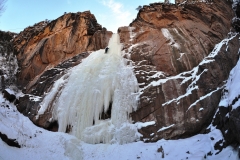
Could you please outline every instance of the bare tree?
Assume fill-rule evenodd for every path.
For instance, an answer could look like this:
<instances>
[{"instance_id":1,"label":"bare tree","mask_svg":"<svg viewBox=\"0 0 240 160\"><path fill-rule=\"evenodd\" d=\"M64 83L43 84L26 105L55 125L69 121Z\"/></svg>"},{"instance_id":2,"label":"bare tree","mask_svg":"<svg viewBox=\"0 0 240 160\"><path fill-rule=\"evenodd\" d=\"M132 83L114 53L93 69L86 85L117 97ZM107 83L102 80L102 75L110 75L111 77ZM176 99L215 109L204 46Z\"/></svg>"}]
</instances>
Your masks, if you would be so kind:
<instances>
[{"instance_id":1,"label":"bare tree","mask_svg":"<svg viewBox=\"0 0 240 160\"><path fill-rule=\"evenodd\" d=\"M7 0L0 0L0 17L5 10L5 4Z\"/></svg>"},{"instance_id":2,"label":"bare tree","mask_svg":"<svg viewBox=\"0 0 240 160\"><path fill-rule=\"evenodd\" d=\"M140 5L135 9L138 11L143 7Z\"/></svg>"}]
</instances>

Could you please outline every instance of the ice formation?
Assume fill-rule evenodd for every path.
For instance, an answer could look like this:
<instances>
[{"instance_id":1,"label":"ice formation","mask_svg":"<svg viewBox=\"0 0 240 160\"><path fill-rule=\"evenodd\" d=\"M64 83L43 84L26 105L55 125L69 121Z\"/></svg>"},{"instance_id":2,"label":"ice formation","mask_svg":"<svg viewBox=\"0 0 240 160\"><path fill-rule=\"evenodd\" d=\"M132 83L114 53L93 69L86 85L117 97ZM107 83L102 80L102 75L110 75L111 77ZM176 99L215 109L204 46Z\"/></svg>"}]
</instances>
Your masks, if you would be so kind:
<instances>
[{"instance_id":1,"label":"ice formation","mask_svg":"<svg viewBox=\"0 0 240 160\"><path fill-rule=\"evenodd\" d=\"M43 114L47 108L52 108L53 115L52 120L57 120L59 124L59 132L65 132L66 128L70 128L70 134L74 135L86 142L91 143L126 143L134 141L138 138L137 128L132 125L128 114L137 108L137 102L138 84L131 65L126 63L130 62L122 57L122 47L118 34L113 34L112 38L110 39L108 47L109 47L108 53L104 54L104 50L99 50L90 54L87 58L82 61L82 63L72 69L67 76L56 81L51 91L45 96L38 114ZM111 114L110 118L103 120L101 116L103 112L106 113L111 107Z\"/></svg>"}]
</instances>

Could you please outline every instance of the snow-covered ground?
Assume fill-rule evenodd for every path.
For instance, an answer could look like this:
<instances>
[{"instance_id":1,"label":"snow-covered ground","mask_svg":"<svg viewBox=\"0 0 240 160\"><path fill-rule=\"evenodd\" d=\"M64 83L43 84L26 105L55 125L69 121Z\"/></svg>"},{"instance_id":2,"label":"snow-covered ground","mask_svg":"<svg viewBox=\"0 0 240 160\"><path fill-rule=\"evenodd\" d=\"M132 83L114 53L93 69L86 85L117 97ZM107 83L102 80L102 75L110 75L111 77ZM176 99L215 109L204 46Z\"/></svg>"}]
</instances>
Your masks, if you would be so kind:
<instances>
[{"instance_id":1,"label":"snow-covered ground","mask_svg":"<svg viewBox=\"0 0 240 160\"><path fill-rule=\"evenodd\" d=\"M200 160L204 159L215 160L238 160L238 155L236 151L234 151L232 147L228 147L222 150L219 154L219 150L214 150L214 144L223 138L221 132L217 129L212 128L211 132L207 134L200 134L187 139L173 140L160 140L155 143L145 143L141 141L121 145L119 144L88 144L83 142L71 135L59 132L51 132L35 126L29 119L18 112L14 104L11 103L3 98L2 94L0 94L0 132L7 135L9 139L16 139L16 140L22 148L11 147L1 140L0 141L0 160L29 160L33 159L37 160L56 159L77 159L75 160L83 159L87 160L92 159L122 159L120 160L145 159L152 160L159 159L170 160L181 159Z\"/></svg>"}]
</instances>

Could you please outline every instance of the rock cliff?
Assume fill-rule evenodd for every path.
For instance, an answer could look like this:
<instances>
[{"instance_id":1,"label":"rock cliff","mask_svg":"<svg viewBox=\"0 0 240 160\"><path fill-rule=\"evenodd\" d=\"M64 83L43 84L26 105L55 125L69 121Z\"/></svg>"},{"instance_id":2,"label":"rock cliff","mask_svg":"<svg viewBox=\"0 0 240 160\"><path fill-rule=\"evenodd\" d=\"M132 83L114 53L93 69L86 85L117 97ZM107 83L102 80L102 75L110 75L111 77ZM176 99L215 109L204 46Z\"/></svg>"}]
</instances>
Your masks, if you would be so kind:
<instances>
[{"instance_id":1,"label":"rock cliff","mask_svg":"<svg viewBox=\"0 0 240 160\"><path fill-rule=\"evenodd\" d=\"M57 19L52 21L45 20L47 21L40 22L31 27L27 28L15 37L14 42L14 49L18 59L19 71L17 75L18 82L17 83L20 88L22 88L24 93L28 94L19 98L18 110L35 122L35 124L39 125L45 128L52 128L53 124L49 124L48 121L51 116L51 113L46 113L42 120L41 118L36 122L34 118L36 114L43 96L52 86L55 81L67 72L65 71L80 63L82 59L86 57L93 51L105 48L113 32L108 31L98 23L93 14L88 11L85 12L71 13L65 14Z\"/></svg>"},{"instance_id":2,"label":"rock cliff","mask_svg":"<svg viewBox=\"0 0 240 160\"><path fill-rule=\"evenodd\" d=\"M237 61L237 55L239 46L238 39L238 35L234 33L229 34L231 27L231 20L234 16L230 1L212 1L212 3L184 3L175 5L156 3L145 6L140 10L136 18L130 25L130 27L122 27L118 30L122 41L125 45L124 47L125 51L130 53L131 60L135 62L135 71L141 90L138 110L132 113L132 117L135 122L140 121L145 122L154 120L157 124L142 129L143 139L147 141L155 141L162 138L169 139L173 139L191 136L197 133L204 132L206 127L210 124L218 106L221 95L221 91L225 81L228 77L230 71Z\"/></svg>"},{"instance_id":3,"label":"rock cliff","mask_svg":"<svg viewBox=\"0 0 240 160\"><path fill-rule=\"evenodd\" d=\"M28 91L36 82L38 77L42 74L48 69L54 67L60 63L73 57L78 54L85 52L98 50L106 47L112 32L108 31L99 24L98 24L96 19L94 15L90 13L90 10L85 12L71 13L65 14L57 19L52 21L48 21L48 20L38 23L31 27L27 28L19 34L14 40L14 45L15 53L17 56L19 65L18 84L21 86L25 86Z\"/></svg>"},{"instance_id":4,"label":"rock cliff","mask_svg":"<svg viewBox=\"0 0 240 160\"><path fill-rule=\"evenodd\" d=\"M145 122L154 121L155 124L138 130L143 135L142 140L149 142L157 141L162 138L169 139L174 139L188 137L198 133L205 133L217 110L223 88L231 70L236 64L238 59L239 41L239 35L234 31L238 31L238 25L237 20L233 25L235 29L231 28L232 24L232 20L235 15L230 1L226 0L218 1L214 0L210 2L200 2L190 1L186 3L168 4L156 3L145 6L140 10L135 20L128 27L120 27L118 31L126 55L133 63L135 73L139 84L140 90L138 109L130 115L134 122ZM31 119L35 124L50 130L56 130L57 126L57 122L50 122L51 114L48 109L43 116L38 119L35 117L41 101L45 93L50 90L54 81L66 73L69 68L78 64L93 51L106 47L108 41L112 33L101 27L97 22L94 16L88 12L72 13L66 14L51 22L41 22L32 27L27 28L14 39L15 49L19 64L18 84L25 88L24 93L28 94L19 98L18 110ZM215 122L221 127L222 121Z\"/></svg>"}]
</instances>

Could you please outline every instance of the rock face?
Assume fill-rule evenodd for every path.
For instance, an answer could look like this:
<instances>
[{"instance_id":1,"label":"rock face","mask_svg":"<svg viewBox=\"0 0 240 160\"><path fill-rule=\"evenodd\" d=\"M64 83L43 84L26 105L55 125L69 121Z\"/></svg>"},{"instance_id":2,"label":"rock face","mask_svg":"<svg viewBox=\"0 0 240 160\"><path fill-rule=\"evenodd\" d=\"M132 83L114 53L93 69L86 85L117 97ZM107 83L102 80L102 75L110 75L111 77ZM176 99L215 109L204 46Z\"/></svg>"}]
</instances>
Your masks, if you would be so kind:
<instances>
[{"instance_id":1,"label":"rock face","mask_svg":"<svg viewBox=\"0 0 240 160\"><path fill-rule=\"evenodd\" d=\"M219 108L217 111L212 124L222 131L223 136L224 134L225 141L225 145L234 144L240 144L240 113L240 93L238 85L240 72L239 71L239 55L238 58L238 63L233 69L230 74L229 78L223 91L222 94L221 102L219 104ZM239 25L240 27L240 1L237 0L233 5L233 8L237 16L233 18L233 26L238 33L240 30ZM223 103L225 100L225 104ZM238 83L233 83L236 82Z\"/></svg>"},{"instance_id":2,"label":"rock face","mask_svg":"<svg viewBox=\"0 0 240 160\"><path fill-rule=\"evenodd\" d=\"M45 128L51 129L54 124L50 124L46 121L51 117L51 113L47 113L36 121L34 117L37 113L38 108L44 94L46 92L51 88L55 80L56 80L66 73L66 70L80 63L82 59L88 56L93 51L105 48L107 45L112 33L105 28L98 24L94 16L88 11L84 12L72 13L66 14L51 22L47 21L41 22L36 24L32 27L27 28L14 39L14 45L15 53L17 56L19 67L19 72L17 76L18 80L18 85L24 89L23 92L29 94L19 98L18 110L35 122L35 124L39 125Z\"/></svg>"},{"instance_id":3,"label":"rock face","mask_svg":"<svg viewBox=\"0 0 240 160\"><path fill-rule=\"evenodd\" d=\"M124 45L123 49L129 56L133 63L140 90L138 109L130 115L135 122L144 122L155 121L155 125L148 126L139 130L143 135L142 139L148 142L156 141L162 138L169 139L174 139L187 137L199 133L204 133L211 122L217 110L225 80L228 78L230 71L235 65L238 59L239 41L239 35L234 32L230 32L232 23L231 20L234 16L231 2L227 0L218 1L214 0L209 3L198 2L193 0L186 3L178 0L176 5L157 3L151 4L140 9L136 19L130 25L130 27L120 27L118 31L120 35L121 41ZM80 63L82 59L88 56L91 51L105 48L112 33L101 27L90 12L84 12L75 14L66 14L56 20L49 22L42 22L26 29L17 36L14 41L16 53L19 61L20 71L18 75L19 84L27 88L23 91L29 94L19 99L18 110L31 119L36 124L50 130L56 130L57 123L48 122L52 116L50 112L46 111L42 117L36 119L36 114L45 92L50 90L55 80L65 74L68 69ZM238 27L234 28L238 31Z\"/></svg>"},{"instance_id":4,"label":"rock face","mask_svg":"<svg viewBox=\"0 0 240 160\"><path fill-rule=\"evenodd\" d=\"M27 28L17 36L14 40L14 45L15 53L18 59L20 69L20 73L18 75L18 82L20 86L26 86L27 90L36 83L38 77L42 74L48 69L53 67L64 61L73 57L78 54L89 51L92 51L100 49L105 48L112 33L108 31L100 25L97 22L93 14L88 11L84 12L72 13L65 14L57 19L50 22L46 21L36 24L32 27Z\"/></svg>"},{"instance_id":5,"label":"rock face","mask_svg":"<svg viewBox=\"0 0 240 160\"><path fill-rule=\"evenodd\" d=\"M135 61L147 60L149 64L156 66L156 69L164 72L169 75L175 75L185 71L190 70L202 61L202 59L208 55L213 49L216 44L226 37L231 27L231 20L234 15L232 11L230 1L222 1L224 2L211 4L203 3L188 4L177 6L179 5L170 5L158 3L152 4L149 6L144 6L139 12L136 19L129 25L134 28L135 28L133 32L134 38L129 40L130 36L121 31L125 29L120 28L119 32L122 38L122 42L130 44L134 44L145 43L133 48L131 55L132 59ZM229 11L225 13L223 16L223 11Z\"/></svg>"},{"instance_id":6,"label":"rock face","mask_svg":"<svg viewBox=\"0 0 240 160\"><path fill-rule=\"evenodd\" d=\"M156 125L143 128L141 132L150 141L154 141L160 138L171 139L182 138L190 136L200 132L204 132L204 130L211 122L217 108L221 95L222 86L225 85L223 81L227 79L229 72L234 65L232 64L237 62L237 52L239 45L236 48L235 44L238 44L238 36L236 36L221 47L217 55L213 57L211 55L207 57L196 67L192 70L181 73L175 76L166 77L162 74L158 72L152 76L152 72L147 72L143 70L138 70L136 66L136 74L140 75L139 79L142 79L143 74L147 74L146 79L148 80L147 85L142 88L142 93L140 97L139 108L136 112L132 113L132 116L135 121L141 121L145 122L150 121L155 121ZM231 54L227 55L226 48L233 50L235 50L235 54ZM166 127L171 127L164 130L160 129Z\"/></svg>"},{"instance_id":7,"label":"rock face","mask_svg":"<svg viewBox=\"0 0 240 160\"><path fill-rule=\"evenodd\" d=\"M122 42L125 43L124 50L130 53L131 60L135 62L135 71L141 90L139 104L139 108L136 112L132 113L132 117L135 122L140 121L144 122L151 121L156 121L155 125L144 128L140 131L143 135L143 139L147 141L155 141L162 138L171 139L187 137L203 131L210 124L219 102L221 95L222 86L224 85L223 81L227 79L230 71L237 62L237 55L239 46L238 39L238 34L228 35L231 27L231 20L234 16L230 2L226 0L221 1L214 1L211 3L186 3L178 5L172 5L157 3L145 6L140 10L137 17L130 25L132 27L125 27L119 28L119 32ZM229 37L224 42L220 40ZM214 48L219 42L220 44Z\"/></svg>"}]
</instances>

